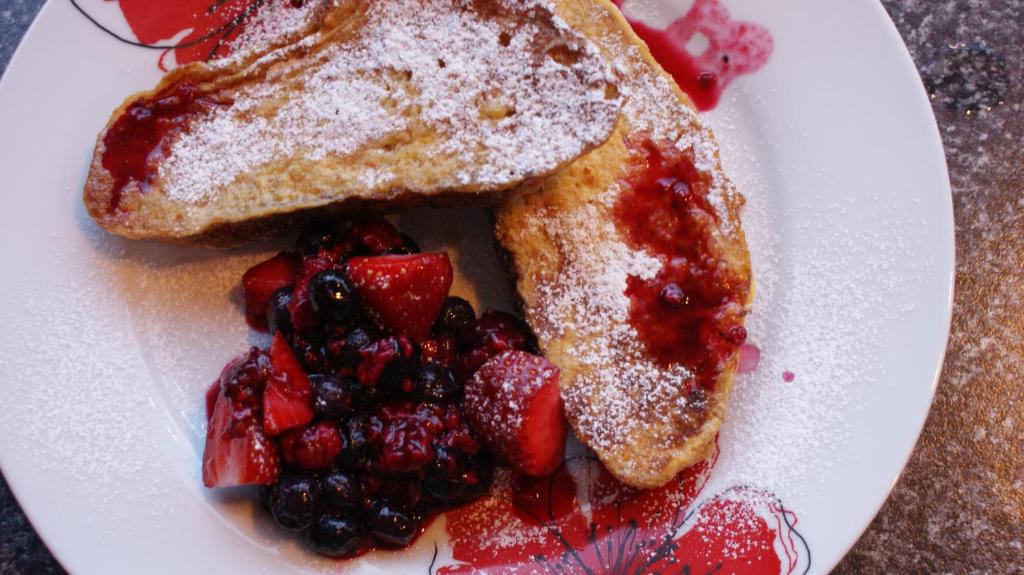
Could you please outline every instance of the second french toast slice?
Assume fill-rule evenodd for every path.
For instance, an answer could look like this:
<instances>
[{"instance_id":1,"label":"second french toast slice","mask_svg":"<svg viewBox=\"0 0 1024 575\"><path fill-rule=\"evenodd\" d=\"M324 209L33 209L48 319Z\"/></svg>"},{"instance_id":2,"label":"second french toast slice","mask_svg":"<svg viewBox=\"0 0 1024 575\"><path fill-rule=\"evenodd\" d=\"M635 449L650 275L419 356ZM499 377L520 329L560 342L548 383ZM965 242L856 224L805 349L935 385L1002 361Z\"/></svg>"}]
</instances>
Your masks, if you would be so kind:
<instances>
[{"instance_id":1,"label":"second french toast slice","mask_svg":"<svg viewBox=\"0 0 1024 575\"><path fill-rule=\"evenodd\" d=\"M561 369L560 387L567 417L577 434L619 481L640 488L657 488L708 455L725 416L746 330L743 323L754 293L749 253L740 219L744 199L722 169L716 138L698 117L688 98L657 62L614 5L607 0L559 0L557 13L593 40L615 64L626 103L618 127L606 143L545 182L540 192L507 200L497 209L497 237L512 259L525 318L536 332L544 354Z\"/></svg>"}]
</instances>

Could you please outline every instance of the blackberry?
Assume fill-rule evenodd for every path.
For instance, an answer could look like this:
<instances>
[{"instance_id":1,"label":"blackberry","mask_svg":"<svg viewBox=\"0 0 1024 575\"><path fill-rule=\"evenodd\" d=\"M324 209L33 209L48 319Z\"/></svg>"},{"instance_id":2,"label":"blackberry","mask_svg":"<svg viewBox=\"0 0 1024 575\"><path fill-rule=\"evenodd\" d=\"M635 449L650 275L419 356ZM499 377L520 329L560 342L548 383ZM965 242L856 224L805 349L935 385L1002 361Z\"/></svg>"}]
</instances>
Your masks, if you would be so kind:
<instances>
[{"instance_id":1,"label":"blackberry","mask_svg":"<svg viewBox=\"0 0 1024 575\"><path fill-rule=\"evenodd\" d=\"M408 395L416 388L412 378L415 376L419 358L419 347L410 339L403 336L384 338L360 350L360 362L357 369L357 378L360 384L367 387L376 387L386 394L397 395Z\"/></svg>"},{"instance_id":2,"label":"blackberry","mask_svg":"<svg viewBox=\"0 0 1024 575\"><path fill-rule=\"evenodd\" d=\"M448 334L434 334L434 337L420 341L421 353L421 358L424 363L435 363L447 367L451 367L456 363L457 357L455 338Z\"/></svg>"}]
</instances>

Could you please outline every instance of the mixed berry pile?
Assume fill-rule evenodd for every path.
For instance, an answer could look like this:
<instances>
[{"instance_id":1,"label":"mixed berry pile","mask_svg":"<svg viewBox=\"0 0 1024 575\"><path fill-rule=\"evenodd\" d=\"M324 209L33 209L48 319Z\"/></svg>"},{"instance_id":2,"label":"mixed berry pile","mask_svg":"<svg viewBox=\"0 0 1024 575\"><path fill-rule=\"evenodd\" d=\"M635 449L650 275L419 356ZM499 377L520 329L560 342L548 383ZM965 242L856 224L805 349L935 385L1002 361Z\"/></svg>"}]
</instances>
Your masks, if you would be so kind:
<instances>
[{"instance_id":1,"label":"mixed berry pile","mask_svg":"<svg viewBox=\"0 0 1024 575\"><path fill-rule=\"evenodd\" d=\"M374 547L396 548L409 545L435 514L478 498L487 493L495 463L532 475L550 474L561 461L567 429L557 388L558 369L539 356L535 337L523 321L505 312L489 311L478 318L469 302L449 295L454 273L446 253L422 254L417 244L382 218L353 222L323 222L310 226L299 236L295 252L284 252L250 269L242 279L247 319L252 327L274 334L270 350L253 349L227 366L207 395L209 424L203 463L203 482L209 487L265 485L264 503L280 527L302 533L315 552L334 557L349 557Z\"/></svg>"}]
</instances>

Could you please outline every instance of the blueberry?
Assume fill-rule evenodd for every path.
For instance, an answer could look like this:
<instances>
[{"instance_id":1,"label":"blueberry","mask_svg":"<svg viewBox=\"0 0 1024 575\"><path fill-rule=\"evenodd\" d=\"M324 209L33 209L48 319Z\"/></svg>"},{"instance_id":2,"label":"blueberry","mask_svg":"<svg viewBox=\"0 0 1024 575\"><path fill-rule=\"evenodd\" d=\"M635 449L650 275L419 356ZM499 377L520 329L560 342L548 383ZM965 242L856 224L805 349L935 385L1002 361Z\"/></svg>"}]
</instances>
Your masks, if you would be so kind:
<instances>
[{"instance_id":1,"label":"blueberry","mask_svg":"<svg viewBox=\"0 0 1024 575\"><path fill-rule=\"evenodd\" d=\"M291 334L293 328L289 306L292 299L292 287L284 287L275 291L272 295L268 303L267 316L267 323L271 334L275 333L279 331L286 335Z\"/></svg>"},{"instance_id":2,"label":"blueberry","mask_svg":"<svg viewBox=\"0 0 1024 575\"><path fill-rule=\"evenodd\" d=\"M309 287L310 298L313 310L318 315L325 321L338 324L346 324L356 316L359 306L354 288L342 272L335 270L327 270L316 275L310 280Z\"/></svg>"},{"instance_id":3,"label":"blueberry","mask_svg":"<svg viewBox=\"0 0 1024 575\"><path fill-rule=\"evenodd\" d=\"M361 359L359 352L362 349L370 345L374 340L371 330L365 327L356 327L347 334L334 357L335 361L342 367L354 367L358 365Z\"/></svg>"},{"instance_id":4,"label":"blueberry","mask_svg":"<svg viewBox=\"0 0 1024 575\"><path fill-rule=\"evenodd\" d=\"M307 255L315 255L322 249L334 247L350 231L351 225L347 222L316 221L306 226L299 235L296 244L298 249Z\"/></svg>"},{"instance_id":5,"label":"blueberry","mask_svg":"<svg viewBox=\"0 0 1024 575\"><path fill-rule=\"evenodd\" d=\"M336 376L317 374L309 375L309 380L313 388L313 408L318 416L328 419L340 419L351 411L353 395L352 390L356 383Z\"/></svg>"},{"instance_id":6,"label":"blueberry","mask_svg":"<svg viewBox=\"0 0 1024 575\"><path fill-rule=\"evenodd\" d=\"M306 539L311 548L318 553L330 557L341 557L354 555L364 546L365 540L360 523L354 515L343 513L328 513L320 517L310 528L306 534Z\"/></svg>"},{"instance_id":7,"label":"blueberry","mask_svg":"<svg viewBox=\"0 0 1024 575\"><path fill-rule=\"evenodd\" d=\"M336 469L321 479L322 502L325 507L336 510L353 509L360 507L362 503L362 489L358 480L350 474Z\"/></svg>"},{"instance_id":8,"label":"blueberry","mask_svg":"<svg viewBox=\"0 0 1024 575\"><path fill-rule=\"evenodd\" d=\"M424 470L422 482L423 487L427 494L444 504L451 500L459 499L458 494L462 487L456 478L465 464L466 457L456 450L451 450L439 446L436 450L435 461Z\"/></svg>"},{"instance_id":9,"label":"blueberry","mask_svg":"<svg viewBox=\"0 0 1024 575\"><path fill-rule=\"evenodd\" d=\"M369 513L367 526L371 537L381 545L391 547L407 547L417 535L419 528L419 521L410 511L397 504L384 500L376 502L372 505Z\"/></svg>"},{"instance_id":10,"label":"blueberry","mask_svg":"<svg viewBox=\"0 0 1024 575\"><path fill-rule=\"evenodd\" d=\"M283 527L290 530L303 530L313 524L319 513L320 493L319 484L312 476L305 474L297 474L281 478L277 483L270 488L268 499L269 508L276 522Z\"/></svg>"},{"instance_id":11,"label":"blueberry","mask_svg":"<svg viewBox=\"0 0 1024 575\"><path fill-rule=\"evenodd\" d=\"M417 392L419 400L426 403L447 404L457 401L461 394L461 389L457 384L453 372L449 369L437 364L430 363L422 366L417 378Z\"/></svg>"},{"instance_id":12,"label":"blueberry","mask_svg":"<svg viewBox=\"0 0 1024 575\"><path fill-rule=\"evenodd\" d=\"M421 483L426 493L432 497L435 510L448 509L483 496L489 489L492 473L492 466L485 458L477 457L471 460L461 452L438 447L435 463L426 469Z\"/></svg>"},{"instance_id":13,"label":"blueberry","mask_svg":"<svg viewBox=\"0 0 1024 575\"><path fill-rule=\"evenodd\" d=\"M461 335L472 329L475 324L476 318L475 311L470 303L464 299L454 296L449 296L445 301L439 316L434 325L434 332L448 333L458 340Z\"/></svg>"}]
</instances>

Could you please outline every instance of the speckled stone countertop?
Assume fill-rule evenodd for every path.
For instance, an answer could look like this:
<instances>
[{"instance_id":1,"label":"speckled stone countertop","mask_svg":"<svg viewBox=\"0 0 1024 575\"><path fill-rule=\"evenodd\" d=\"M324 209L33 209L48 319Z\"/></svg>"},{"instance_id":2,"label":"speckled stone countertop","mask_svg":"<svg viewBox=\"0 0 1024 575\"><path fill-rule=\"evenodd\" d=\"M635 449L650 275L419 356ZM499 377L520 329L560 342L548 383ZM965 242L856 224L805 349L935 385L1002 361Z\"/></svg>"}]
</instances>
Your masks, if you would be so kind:
<instances>
[{"instance_id":1,"label":"speckled stone countertop","mask_svg":"<svg viewBox=\"0 0 1024 575\"><path fill-rule=\"evenodd\" d=\"M1024 175L1024 0L884 0L934 96L932 101L944 141L954 191L958 260L956 305L947 360L930 417L909 466L880 514L835 573L957 573L1024 574L1024 297ZM0 480L0 575L63 573L34 532L4 483ZM4 67L43 0L1 0L0 5L0 72Z\"/></svg>"}]
</instances>

